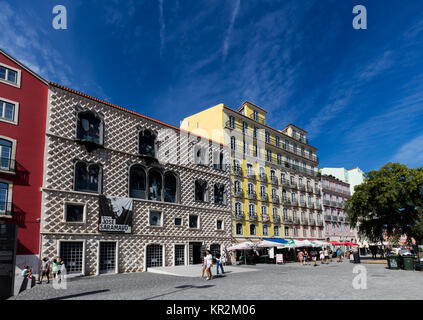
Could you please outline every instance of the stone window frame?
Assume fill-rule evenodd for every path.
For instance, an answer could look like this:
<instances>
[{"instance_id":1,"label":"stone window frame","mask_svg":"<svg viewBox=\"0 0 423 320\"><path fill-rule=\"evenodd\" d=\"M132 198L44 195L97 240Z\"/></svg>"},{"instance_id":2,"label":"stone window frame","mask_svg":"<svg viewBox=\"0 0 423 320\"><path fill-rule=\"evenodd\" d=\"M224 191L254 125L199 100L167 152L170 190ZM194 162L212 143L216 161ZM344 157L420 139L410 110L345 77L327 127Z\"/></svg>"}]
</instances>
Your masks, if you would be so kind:
<instances>
[{"instance_id":1,"label":"stone window frame","mask_svg":"<svg viewBox=\"0 0 423 320\"><path fill-rule=\"evenodd\" d=\"M268 237L269 235L269 228L267 224L262 224L262 236L264 236ZM265 227L267 231L266 232L265 234L264 230L265 232Z\"/></svg>"},{"instance_id":2,"label":"stone window frame","mask_svg":"<svg viewBox=\"0 0 423 320\"><path fill-rule=\"evenodd\" d=\"M239 222L235 224L235 235L240 236L244 235L244 224ZM241 225L239 226L241 226L241 233L237 233L237 226Z\"/></svg>"},{"instance_id":3,"label":"stone window frame","mask_svg":"<svg viewBox=\"0 0 423 320\"><path fill-rule=\"evenodd\" d=\"M235 201L234 204L234 210L235 214L238 214L237 209L236 211L237 205L238 204L239 204L240 212L238 213L240 213L244 212L242 211L243 203L240 201Z\"/></svg>"},{"instance_id":4,"label":"stone window frame","mask_svg":"<svg viewBox=\"0 0 423 320\"><path fill-rule=\"evenodd\" d=\"M148 213L148 227L155 228L164 228L164 213L162 209L149 208ZM151 212L160 213L160 225L152 225L151 222Z\"/></svg>"},{"instance_id":5,"label":"stone window frame","mask_svg":"<svg viewBox=\"0 0 423 320\"><path fill-rule=\"evenodd\" d=\"M274 225L273 228L273 235L276 237L280 237L281 235L280 236L280 232L279 228L280 229L279 225ZM276 234L275 231L277 228L278 232Z\"/></svg>"},{"instance_id":6,"label":"stone window frame","mask_svg":"<svg viewBox=\"0 0 423 320\"><path fill-rule=\"evenodd\" d=\"M7 136L0 135L0 139L2 139L8 141L12 143L10 158L11 161L10 165L11 171L6 170L2 170L0 167L0 172L3 173L14 175L15 175L16 167L16 154L17 144L17 140L11 138Z\"/></svg>"},{"instance_id":7,"label":"stone window frame","mask_svg":"<svg viewBox=\"0 0 423 320\"><path fill-rule=\"evenodd\" d=\"M226 231L225 230L225 226L224 219L220 218L216 218L215 221L215 231L222 232ZM220 229L217 228L217 222L220 221L222 222L222 228Z\"/></svg>"},{"instance_id":8,"label":"stone window frame","mask_svg":"<svg viewBox=\"0 0 423 320\"><path fill-rule=\"evenodd\" d=\"M137 126L137 155L143 157L151 157L148 155L142 154L140 151L140 141L141 133L144 135L145 132L149 131L154 138L154 157L151 158L157 159L158 157L159 142L158 139L158 132L154 130L148 128L140 127L142 126Z\"/></svg>"},{"instance_id":9,"label":"stone window frame","mask_svg":"<svg viewBox=\"0 0 423 320\"><path fill-rule=\"evenodd\" d=\"M249 223L249 229L248 229L250 237L251 236L257 236L257 224L255 223ZM251 234L251 226L254 226L255 227L254 232L255 230L254 234Z\"/></svg>"},{"instance_id":10,"label":"stone window frame","mask_svg":"<svg viewBox=\"0 0 423 320\"><path fill-rule=\"evenodd\" d=\"M113 240L97 240L97 255L96 270L96 274L97 276L100 275L100 243L115 243L116 247L115 248L115 272L109 274L118 274L119 272L119 240L117 239Z\"/></svg>"},{"instance_id":11,"label":"stone window frame","mask_svg":"<svg viewBox=\"0 0 423 320\"><path fill-rule=\"evenodd\" d=\"M60 257L62 256L60 250L60 244L63 242L82 242L82 269L80 274L82 275L86 275L86 258L87 252L86 254L87 247L86 242L88 241L85 239L57 239L56 242L56 248L57 256Z\"/></svg>"},{"instance_id":12,"label":"stone window frame","mask_svg":"<svg viewBox=\"0 0 423 320\"><path fill-rule=\"evenodd\" d=\"M4 102L9 103L14 105L14 119L12 120L2 117L0 117L0 121L3 122L15 125L18 125L19 111L19 102L14 101L9 99L7 99L2 96L0 96L0 100Z\"/></svg>"},{"instance_id":13,"label":"stone window frame","mask_svg":"<svg viewBox=\"0 0 423 320\"><path fill-rule=\"evenodd\" d=\"M94 117L99 119L100 121L100 131L99 135L100 139L99 143L91 142L90 143L97 146L103 147L104 145L105 128L105 124L104 115L101 113L91 109L82 107L80 105L76 105L78 106L75 106L76 111L75 120L75 140L83 142L89 142L88 140L82 139L78 137L79 133L78 132L78 126L80 119L80 115L85 113L89 113L93 114Z\"/></svg>"},{"instance_id":14,"label":"stone window frame","mask_svg":"<svg viewBox=\"0 0 423 320\"><path fill-rule=\"evenodd\" d=\"M67 224L71 224L84 225L87 223L87 217L88 203L86 202L68 201L64 201L63 206L63 211L62 222ZM67 221L67 205L78 205L83 206L83 217L82 221Z\"/></svg>"},{"instance_id":15,"label":"stone window frame","mask_svg":"<svg viewBox=\"0 0 423 320\"><path fill-rule=\"evenodd\" d=\"M22 70L16 68L6 64L0 62L0 66L11 70L16 72L17 74L17 79L16 83L3 79L0 78L0 82L17 88L21 88L22 74Z\"/></svg>"},{"instance_id":16,"label":"stone window frame","mask_svg":"<svg viewBox=\"0 0 423 320\"><path fill-rule=\"evenodd\" d=\"M13 203L13 188L14 182L1 178L0 177L0 182L3 183L7 184L8 188L6 203L6 211L7 209L7 203ZM13 218L13 215L0 215L1 218ZM13 211L13 206L12 209Z\"/></svg>"},{"instance_id":17,"label":"stone window frame","mask_svg":"<svg viewBox=\"0 0 423 320\"><path fill-rule=\"evenodd\" d=\"M153 241L149 241L144 245L143 254L144 259L143 264L143 270L144 272L147 271L147 249L149 245L157 245L161 246L162 250L162 263L161 267L167 266L166 265L166 245L157 241L151 240Z\"/></svg>"},{"instance_id":18,"label":"stone window frame","mask_svg":"<svg viewBox=\"0 0 423 320\"><path fill-rule=\"evenodd\" d=\"M194 179L194 197L194 201L200 203L209 203L210 198L209 193L209 185L206 180L202 179ZM198 200L195 198L196 196L196 182L197 182L205 184L204 193L204 200Z\"/></svg>"},{"instance_id":19,"label":"stone window frame","mask_svg":"<svg viewBox=\"0 0 423 320\"><path fill-rule=\"evenodd\" d=\"M191 213L189 213L188 216L188 229L191 230L201 230L201 219L199 214ZM197 216L197 227L191 227L190 224L190 216Z\"/></svg>"},{"instance_id":20,"label":"stone window frame","mask_svg":"<svg viewBox=\"0 0 423 320\"><path fill-rule=\"evenodd\" d=\"M182 217L174 217L173 224L174 226L179 228L183 227L184 223L184 218ZM180 219L181 220L181 224L179 225L178 226L175 222L176 219Z\"/></svg>"},{"instance_id":21,"label":"stone window frame","mask_svg":"<svg viewBox=\"0 0 423 320\"><path fill-rule=\"evenodd\" d=\"M227 203L227 193L226 186L222 183L214 183L213 188L213 203L217 205L226 205ZM223 188L223 198L221 204L220 202L216 202L216 194L215 196L216 187L219 188L219 187Z\"/></svg>"},{"instance_id":22,"label":"stone window frame","mask_svg":"<svg viewBox=\"0 0 423 320\"><path fill-rule=\"evenodd\" d=\"M73 172L74 170L73 177L73 191L83 192L93 194L102 194L103 192L103 175L104 177L103 169L103 165L100 163L83 160L78 159L74 159ZM92 191L82 190L76 190L76 165L79 163L84 163L86 166L87 171L91 165L97 165L99 168L98 187L96 192Z\"/></svg>"}]
</instances>

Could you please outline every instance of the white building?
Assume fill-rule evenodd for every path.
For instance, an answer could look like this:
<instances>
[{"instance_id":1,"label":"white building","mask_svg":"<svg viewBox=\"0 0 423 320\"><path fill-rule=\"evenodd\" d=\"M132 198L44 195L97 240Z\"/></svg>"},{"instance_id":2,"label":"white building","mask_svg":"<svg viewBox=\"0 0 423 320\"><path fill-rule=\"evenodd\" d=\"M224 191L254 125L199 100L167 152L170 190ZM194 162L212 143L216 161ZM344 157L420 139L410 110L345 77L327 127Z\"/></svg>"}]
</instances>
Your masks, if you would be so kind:
<instances>
[{"instance_id":1,"label":"white building","mask_svg":"<svg viewBox=\"0 0 423 320\"><path fill-rule=\"evenodd\" d=\"M364 182L365 174L360 168L357 167L352 169L348 170L344 168L322 168L321 171L322 175L331 175L346 183L350 184L351 196L354 194L354 190L355 186L362 184Z\"/></svg>"}]
</instances>

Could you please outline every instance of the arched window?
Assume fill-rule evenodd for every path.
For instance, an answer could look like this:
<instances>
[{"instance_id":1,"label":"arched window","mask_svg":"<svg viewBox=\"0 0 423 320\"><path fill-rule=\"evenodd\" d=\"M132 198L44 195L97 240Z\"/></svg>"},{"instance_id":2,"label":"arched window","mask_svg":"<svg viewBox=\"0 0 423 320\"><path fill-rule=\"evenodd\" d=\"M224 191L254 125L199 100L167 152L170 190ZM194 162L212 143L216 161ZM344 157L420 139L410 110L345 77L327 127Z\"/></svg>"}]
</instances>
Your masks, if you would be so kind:
<instances>
[{"instance_id":1,"label":"arched window","mask_svg":"<svg viewBox=\"0 0 423 320\"><path fill-rule=\"evenodd\" d=\"M250 235L256 235L256 225L254 224L250 224Z\"/></svg>"},{"instance_id":2,"label":"arched window","mask_svg":"<svg viewBox=\"0 0 423 320\"><path fill-rule=\"evenodd\" d=\"M131 198L146 199L146 175L144 169L140 166L132 166L130 170L129 186L130 184L129 194Z\"/></svg>"},{"instance_id":3,"label":"arched window","mask_svg":"<svg viewBox=\"0 0 423 320\"><path fill-rule=\"evenodd\" d=\"M145 156L147 156L155 158L156 156L156 136L152 131L148 130L141 130L139 133L139 154Z\"/></svg>"},{"instance_id":4,"label":"arched window","mask_svg":"<svg viewBox=\"0 0 423 320\"><path fill-rule=\"evenodd\" d=\"M177 179L174 173L166 173L165 176L165 188L164 201L167 202L176 203L177 201Z\"/></svg>"},{"instance_id":5,"label":"arched window","mask_svg":"<svg viewBox=\"0 0 423 320\"><path fill-rule=\"evenodd\" d=\"M236 235L243 235L243 224L241 223L237 223L236 226Z\"/></svg>"},{"instance_id":6,"label":"arched window","mask_svg":"<svg viewBox=\"0 0 423 320\"><path fill-rule=\"evenodd\" d=\"M234 150L235 152L236 148L236 138L233 136L231 136L231 150Z\"/></svg>"},{"instance_id":7,"label":"arched window","mask_svg":"<svg viewBox=\"0 0 423 320\"><path fill-rule=\"evenodd\" d=\"M236 193L241 191L241 182L237 180L235 180L234 183L234 192Z\"/></svg>"},{"instance_id":8,"label":"arched window","mask_svg":"<svg viewBox=\"0 0 423 320\"><path fill-rule=\"evenodd\" d=\"M279 226L274 226L274 236L279 236Z\"/></svg>"},{"instance_id":9,"label":"arched window","mask_svg":"<svg viewBox=\"0 0 423 320\"><path fill-rule=\"evenodd\" d=\"M207 201L207 182L203 180L196 180L195 183L195 200L204 202Z\"/></svg>"},{"instance_id":10,"label":"arched window","mask_svg":"<svg viewBox=\"0 0 423 320\"><path fill-rule=\"evenodd\" d=\"M235 213L236 215L240 215L242 212L242 206L240 202L236 202L235 205Z\"/></svg>"},{"instance_id":11,"label":"arched window","mask_svg":"<svg viewBox=\"0 0 423 320\"><path fill-rule=\"evenodd\" d=\"M199 146L196 146L194 149L194 163L196 164L203 165L207 165L208 161L207 156L207 149L203 147Z\"/></svg>"},{"instance_id":12,"label":"arched window","mask_svg":"<svg viewBox=\"0 0 423 320\"><path fill-rule=\"evenodd\" d=\"M93 192L100 193L101 191L101 170L99 165L95 164L88 164L84 162L80 161L75 164L75 191Z\"/></svg>"},{"instance_id":13,"label":"arched window","mask_svg":"<svg viewBox=\"0 0 423 320\"><path fill-rule=\"evenodd\" d=\"M103 145L103 120L95 113L91 111L83 111L78 113L77 124L77 139L95 143L99 145Z\"/></svg>"},{"instance_id":14,"label":"arched window","mask_svg":"<svg viewBox=\"0 0 423 320\"><path fill-rule=\"evenodd\" d=\"M158 201L162 201L162 174L157 170L153 169L148 172L148 198L149 200Z\"/></svg>"},{"instance_id":15,"label":"arched window","mask_svg":"<svg viewBox=\"0 0 423 320\"><path fill-rule=\"evenodd\" d=\"M223 152L214 152L213 157L213 166L215 169L224 170L224 156Z\"/></svg>"},{"instance_id":16,"label":"arched window","mask_svg":"<svg viewBox=\"0 0 423 320\"><path fill-rule=\"evenodd\" d=\"M224 185L219 184L215 184L214 187L214 202L217 204L223 204L224 202Z\"/></svg>"}]
</instances>

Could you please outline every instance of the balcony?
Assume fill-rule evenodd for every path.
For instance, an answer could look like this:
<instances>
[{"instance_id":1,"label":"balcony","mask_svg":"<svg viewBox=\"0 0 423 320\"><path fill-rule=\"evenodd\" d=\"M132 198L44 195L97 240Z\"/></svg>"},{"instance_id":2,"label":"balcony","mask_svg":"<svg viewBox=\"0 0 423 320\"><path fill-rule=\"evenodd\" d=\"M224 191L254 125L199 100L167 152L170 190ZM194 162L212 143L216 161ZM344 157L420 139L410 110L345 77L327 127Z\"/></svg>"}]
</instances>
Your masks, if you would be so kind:
<instances>
[{"instance_id":1,"label":"balcony","mask_svg":"<svg viewBox=\"0 0 423 320\"><path fill-rule=\"evenodd\" d=\"M233 167L232 170L233 174L238 176L242 176L243 174L243 172L241 168L239 167Z\"/></svg>"},{"instance_id":2,"label":"balcony","mask_svg":"<svg viewBox=\"0 0 423 320\"><path fill-rule=\"evenodd\" d=\"M314 189L314 193L316 194L320 194L321 193L320 190L321 189L315 188Z\"/></svg>"},{"instance_id":3,"label":"balcony","mask_svg":"<svg viewBox=\"0 0 423 320\"><path fill-rule=\"evenodd\" d=\"M278 222L276 223L281 222L281 219L279 215L273 215L273 222Z\"/></svg>"},{"instance_id":4,"label":"balcony","mask_svg":"<svg viewBox=\"0 0 423 320\"><path fill-rule=\"evenodd\" d=\"M280 199L278 195L272 195L272 202L278 204L280 203Z\"/></svg>"},{"instance_id":5,"label":"balcony","mask_svg":"<svg viewBox=\"0 0 423 320\"><path fill-rule=\"evenodd\" d=\"M316 220L314 219L309 219L309 224L312 226L316 225Z\"/></svg>"},{"instance_id":6,"label":"balcony","mask_svg":"<svg viewBox=\"0 0 423 320\"><path fill-rule=\"evenodd\" d=\"M321 227L322 226L324 225L323 221L321 220L317 220L317 226Z\"/></svg>"},{"instance_id":7,"label":"balcony","mask_svg":"<svg viewBox=\"0 0 423 320\"><path fill-rule=\"evenodd\" d=\"M291 200L291 205L294 206L298 206L298 200Z\"/></svg>"},{"instance_id":8,"label":"balcony","mask_svg":"<svg viewBox=\"0 0 423 320\"><path fill-rule=\"evenodd\" d=\"M292 218L290 217L284 217L283 221L285 225L286 224L292 224L293 222Z\"/></svg>"},{"instance_id":9,"label":"balcony","mask_svg":"<svg viewBox=\"0 0 423 320\"><path fill-rule=\"evenodd\" d=\"M241 189L237 189L239 190L234 190L234 197L242 198L244 195L243 190Z\"/></svg>"},{"instance_id":10,"label":"balcony","mask_svg":"<svg viewBox=\"0 0 423 320\"><path fill-rule=\"evenodd\" d=\"M292 188L297 188L297 183L295 182L291 182L290 185Z\"/></svg>"},{"instance_id":11,"label":"balcony","mask_svg":"<svg viewBox=\"0 0 423 320\"><path fill-rule=\"evenodd\" d=\"M12 216L13 214L13 203L11 202L0 202L0 217L3 216Z\"/></svg>"},{"instance_id":12,"label":"balcony","mask_svg":"<svg viewBox=\"0 0 423 320\"><path fill-rule=\"evenodd\" d=\"M262 221L265 222L269 222L270 220L270 216L266 214L262 214Z\"/></svg>"},{"instance_id":13,"label":"balcony","mask_svg":"<svg viewBox=\"0 0 423 320\"><path fill-rule=\"evenodd\" d=\"M301 221L302 224L305 225L309 225L309 220L305 218L302 218Z\"/></svg>"},{"instance_id":14,"label":"balcony","mask_svg":"<svg viewBox=\"0 0 423 320\"><path fill-rule=\"evenodd\" d=\"M8 158L4 157L0 157L0 171L13 172L15 172L16 163L15 159Z\"/></svg>"},{"instance_id":15,"label":"balcony","mask_svg":"<svg viewBox=\"0 0 423 320\"><path fill-rule=\"evenodd\" d=\"M273 177L272 175L270 180L272 184L278 185L278 178L274 176Z\"/></svg>"},{"instance_id":16,"label":"balcony","mask_svg":"<svg viewBox=\"0 0 423 320\"><path fill-rule=\"evenodd\" d=\"M308 202L307 205L308 208L314 209L314 203L310 202Z\"/></svg>"},{"instance_id":17,"label":"balcony","mask_svg":"<svg viewBox=\"0 0 423 320\"><path fill-rule=\"evenodd\" d=\"M306 186L303 184L299 184L298 188L302 191L305 191L306 190Z\"/></svg>"},{"instance_id":18,"label":"balcony","mask_svg":"<svg viewBox=\"0 0 423 320\"><path fill-rule=\"evenodd\" d=\"M300 206L302 207L306 207L306 202L304 201L300 201Z\"/></svg>"},{"instance_id":19,"label":"balcony","mask_svg":"<svg viewBox=\"0 0 423 320\"><path fill-rule=\"evenodd\" d=\"M332 220L333 222L337 222L338 221L338 217L334 216L332 216Z\"/></svg>"},{"instance_id":20,"label":"balcony","mask_svg":"<svg viewBox=\"0 0 423 320\"><path fill-rule=\"evenodd\" d=\"M344 217L338 217L338 219L340 222L344 222L345 218L344 220Z\"/></svg>"},{"instance_id":21,"label":"balcony","mask_svg":"<svg viewBox=\"0 0 423 320\"><path fill-rule=\"evenodd\" d=\"M326 221L331 221L332 220L330 215L325 215L324 218Z\"/></svg>"},{"instance_id":22,"label":"balcony","mask_svg":"<svg viewBox=\"0 0 423 320\"><path fill-rule=\"evenodd\" d=\"M300 224L300 219L298 217L294 217L293 222L295 224Z\"/></svg>"},{"instance_id":23,"label":"balcony","mask_svg":"<svg viewBox=\"0 0 423 320\"><path fill-rule=\"evenodd\" d=\"M283 205L284 204L290 205L291 203L290 199L284 197L282 201L283 201Z\"/></svg>"},{"instance_id":24,"label":"balcony","mask_svg":"<svg viewBox=\"0 0 423 320\"><path fill-rule=\"evenodd\" d=\"M255 191L253 191L249 190L248 192L248 196L247 194L248 199L252 200L256 200L257 199L257 195Z\"/></svg>"},{"instance_id":25,"label":"balcony","mask_svg":"<svg viewBox=\"0 0 423 320\"><path fill-rule=\"evenodd\" d=\"M282 187L283 186L289 187L290 186L288 181L283 179L284 180L281 180Z\"/></svg>"},{"instance_id":26,"label":"balcony","mask_svg":"<svg viewBox=\"0 0 423 320\"><path fill-rule=\"evenodd\" d=\"M250 179L256 179L256 176L254 172L252 171L247 171L247 177Z\"/></svg>"},{"instance_id":27,"label":"balcony","mask_svg":"<svg viewBox=\"0 0 423 320\"><path fill-rule=\"evenodd\" d=\"M237 211L239 212L235 212L235 219L239 220L243 220L245 219L245 215L243 211Z\"/></svg>"},{"instance_id":28,"label":"balcony","mask_svg":"<svg viewBox=\"0 0 423 320\"><path fill-rule=\"evenodd\" d=\"M258 220L257 215L257 213L255 212L249 212L248 216L249 218L249 220L253 220L257 221Z\"/></svg>"},{"instance_id":29,"label":"balcony","mask_svg":"<svg viewBox=\"0 0 423 320\"><path fill-rule=\"evenodd\" d=\"M324 205L329 206L331 205L331 201L324 199L323 202Z\"/></svg>"},{"instance_id":30,"label":"balcony","mask_svg":"<svg viewBox=\"0 0 423 320\"><path fill-rule=\"evenodd\" d=\"M261 193L260 196L260 200L263 201L268 201L268 194L266 193Z\"/></svg>"},{"instance_id":31,"label":"balcony","mask_svg":"<svg viewBox=\"0 0 423 320\"><path fill-rule=\"evenodd\" d=\"M234 121L227 120L229 121L226 121L225 127L233 130L233 128L234 130L236 126Z\"/></svg>"},{"instance_id":32,"label":"balcony","mask_svg":"<svg viewBox=\"0 0 423 320\"><path fill-rule=\"evenodd\" d=\"M307 192L311 192L312 193L313 192L313 188L311 186L307 185L306 188Z\"/></svg>"},{"instance_id":33,"label":"balcony","mask_svg":"<svg viewBox=\"0 0 423 320\"><path fill-rule=\"evenodd\" d=\"M259 176L259 180L263 182L267 182L267 175L265 174L260 174Z\"/></svg>"}]
</instances>

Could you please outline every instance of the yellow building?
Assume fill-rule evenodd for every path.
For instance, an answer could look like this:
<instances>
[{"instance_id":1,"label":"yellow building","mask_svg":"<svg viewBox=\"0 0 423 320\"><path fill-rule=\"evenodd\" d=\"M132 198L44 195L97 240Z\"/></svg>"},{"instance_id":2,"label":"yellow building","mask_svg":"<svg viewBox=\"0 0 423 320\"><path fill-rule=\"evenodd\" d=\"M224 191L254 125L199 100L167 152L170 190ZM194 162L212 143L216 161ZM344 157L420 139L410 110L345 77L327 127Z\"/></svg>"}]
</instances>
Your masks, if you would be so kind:
<instances>
[{"instance_id":1,"label":"yellow building","mask_svg":"<svg viewBox=\"0 0 423 320\"><path fill-rule=\"evenodd\" d=\"M230 146L231 151L233 220L233 233L237 240L241 241L267 238L323 239L323 222L321 208L321 190L317 168L319 163L315 153L317 149L308 144L305 131L292 124L288 125L282 130L275 129L266 125L266 111L250 102L245 101L237 111L221 104L185 118L181 124L181 129L185 130Z\"/></svg>"}]
</instances>

